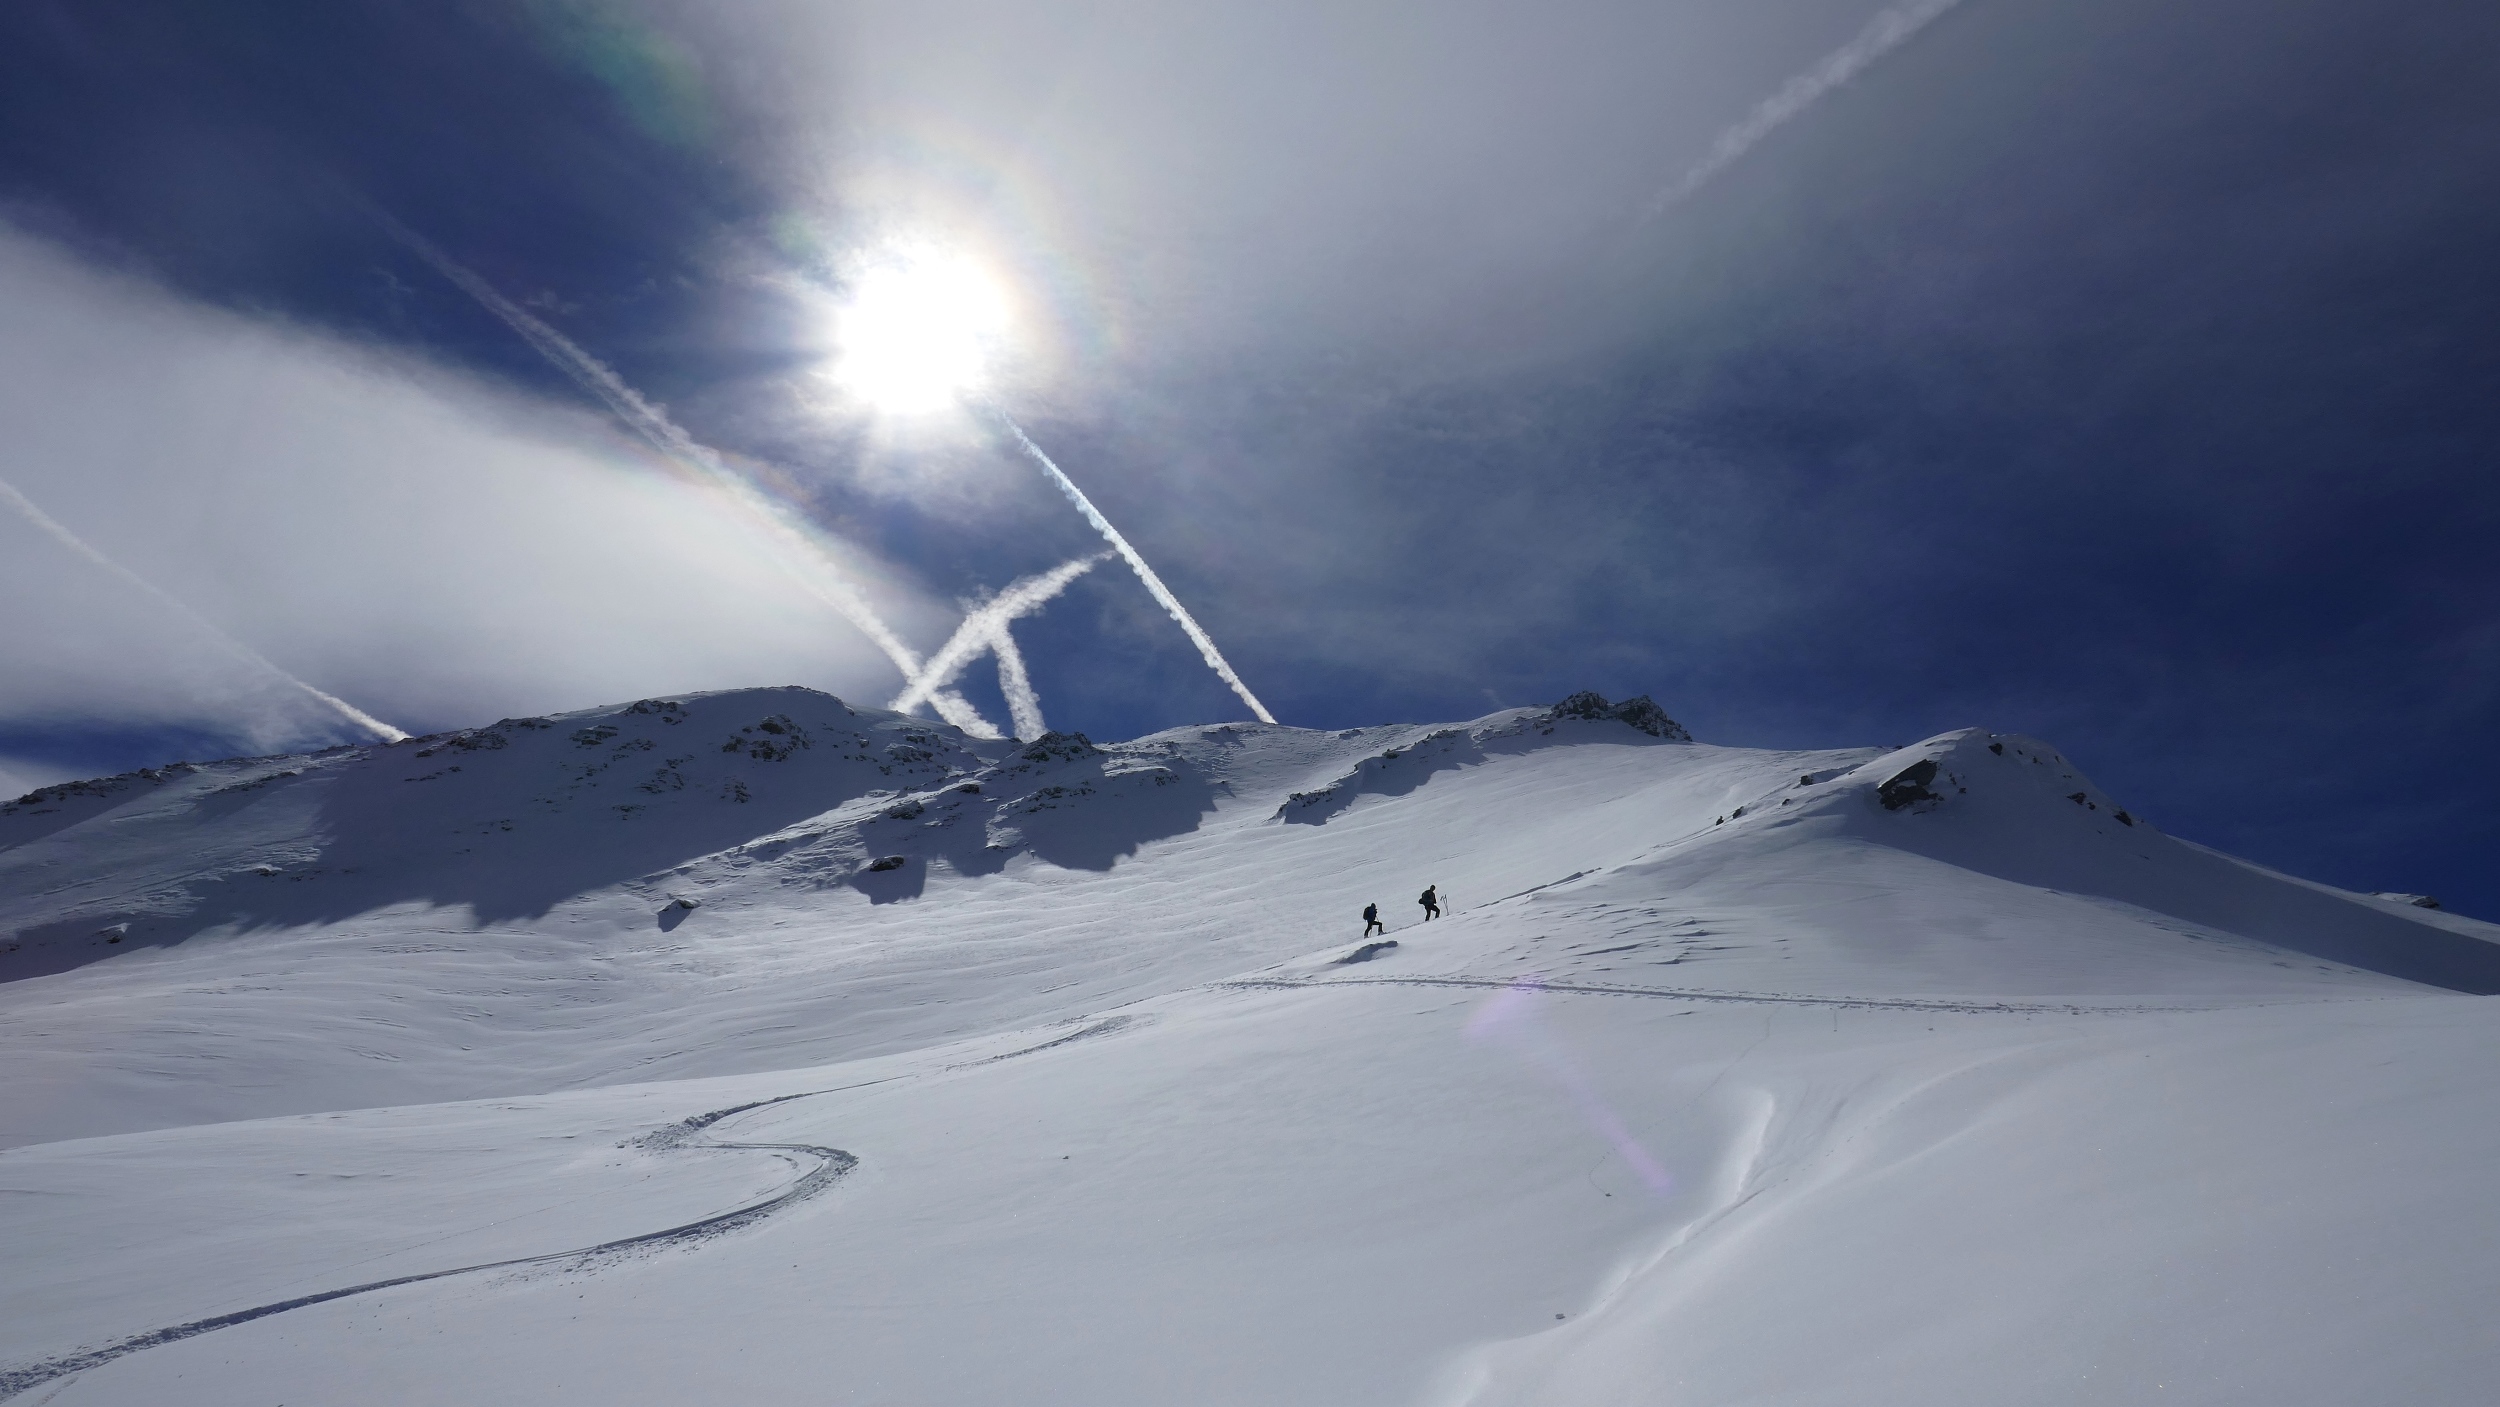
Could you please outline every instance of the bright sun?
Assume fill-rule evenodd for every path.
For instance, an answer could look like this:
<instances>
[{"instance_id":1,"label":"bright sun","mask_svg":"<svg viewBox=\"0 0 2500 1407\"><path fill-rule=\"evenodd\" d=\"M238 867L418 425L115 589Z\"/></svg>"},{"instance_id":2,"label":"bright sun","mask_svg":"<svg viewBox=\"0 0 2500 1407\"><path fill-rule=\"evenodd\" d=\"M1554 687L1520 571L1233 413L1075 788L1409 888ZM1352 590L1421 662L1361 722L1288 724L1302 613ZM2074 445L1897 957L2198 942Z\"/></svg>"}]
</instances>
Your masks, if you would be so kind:
<instances>
[{"instance_id":1,"label":"bright sun","mask_svg":"<svg viewBox=\"0 0 2500 1407\"><path fill-rule=\"evenodd\" d=\"M836 311L833 330L838 350L828 375L840 386L880 412L913 415L948 406L977 386L1008 323L1007 301L998 284L976 261L926 248L892 252L869 267L853 285L849 299Z\"/></svg>"}]
</instances>

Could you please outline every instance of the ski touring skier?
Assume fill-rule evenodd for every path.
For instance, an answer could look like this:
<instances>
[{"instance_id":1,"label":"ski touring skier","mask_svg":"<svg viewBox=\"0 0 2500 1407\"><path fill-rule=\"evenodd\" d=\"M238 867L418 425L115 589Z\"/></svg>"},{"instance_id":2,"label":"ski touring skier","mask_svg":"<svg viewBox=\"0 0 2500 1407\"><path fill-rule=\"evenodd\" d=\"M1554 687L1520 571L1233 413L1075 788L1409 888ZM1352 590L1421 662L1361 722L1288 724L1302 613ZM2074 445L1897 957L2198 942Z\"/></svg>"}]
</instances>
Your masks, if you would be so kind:
<instances>
[{"instance_id":1,"label":"ski touring skier","mask_svg":"<svg viewBox=\"0 0 2500 1407\"><path fill-rule=\"evenodd\" d=\"M1424 908L1426 920L1437 919L1441 914L1436 885L1428 886L1419 898L1419 904Z\"/></svg>"},{"instance_id":2,"label":"ski touring skier","mask_svg":"<svg viewBox=\"0 0 2500 1407\"><path fill-rule=\"evenodd\" d=\"M1379 921L1377 903L1366 904L1363 915L1366 925L1363 936L1368 938L1374 930L1385 934L1385 926Z\"/></svg>"}]
</instances>

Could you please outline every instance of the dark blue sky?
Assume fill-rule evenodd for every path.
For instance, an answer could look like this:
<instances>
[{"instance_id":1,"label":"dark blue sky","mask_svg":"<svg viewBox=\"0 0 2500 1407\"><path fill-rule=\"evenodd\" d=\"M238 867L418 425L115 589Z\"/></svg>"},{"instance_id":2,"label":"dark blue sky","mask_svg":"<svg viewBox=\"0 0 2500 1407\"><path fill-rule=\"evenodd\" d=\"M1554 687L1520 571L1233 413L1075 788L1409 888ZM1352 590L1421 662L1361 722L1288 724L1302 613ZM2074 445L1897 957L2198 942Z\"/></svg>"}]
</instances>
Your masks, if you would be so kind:
<instances>
[{"instance_id":1,"label":"dark blue sky","mask_svg":"<svg viewBox=\"0 0 2500 1407\"><path fill-rule=\"evenodd\" d=\"M810 8L524 3L24 3L0 11L0 218L23 234L248 318L414 355L548 400L597 408L521 340L398 245L368 211L383 207L590 350L708 443L769 462L820 522L951 596L1088 550L1085 526L994 442L900 442L809 406L810 289L839 282L842 251L934 210L973 226L1051 314L1050 355L1000 394L1171 580L1282 720L1313 726L1461 717L1582 689L1651 694L1709 742L1809 745L1902 742L1965 723L2046 736L2166 830L2339 886L2423 891L2497 918L2500 768L2478 746L2500 723L2500 349L2500 11L2467 4L1966 0L1653 221L1639 211L1754 105L1858 32L1880 4L1387 8L1373 25L1311 7L948 6L829 24ZM1111 737L1240 713L1130 579L1105 569L1018 630L1054 725ZM216 734L204 719L98 722L55 705L0 719L0 754L113 771ZM476 695L357 701L413 727L443 727L549 702ZM12 646L11 671L44 671L42 649Z\"/></svg>"}]
</instances>

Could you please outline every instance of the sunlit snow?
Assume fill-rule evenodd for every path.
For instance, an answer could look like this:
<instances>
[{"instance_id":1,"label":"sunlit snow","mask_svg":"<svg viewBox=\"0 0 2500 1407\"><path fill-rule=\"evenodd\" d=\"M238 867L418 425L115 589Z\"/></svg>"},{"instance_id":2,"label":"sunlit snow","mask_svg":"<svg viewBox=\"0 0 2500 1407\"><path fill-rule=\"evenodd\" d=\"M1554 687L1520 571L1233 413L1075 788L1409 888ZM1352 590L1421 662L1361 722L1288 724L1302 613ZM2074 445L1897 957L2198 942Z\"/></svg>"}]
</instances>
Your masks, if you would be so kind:
<instances>
[{"instance_id":1,"label":"sunlit snow","mask_svg":"<svg viewBox=\"0 0 2500 1407\"><path fill-rule=\"evenodd\" d=\"M1102 745L1062 734L1016 744L786 688L688 696L322 754L204 764L48 788L0 809L0 1134L0 1387L46 1403L1402 1403L2481 1402L2500 1359L2485 1322L2500 1263L2486 1185L2500 1158L2500 1015L2500 929L2405 901L2311 886L2169 837L2040 740L1963 729L1906 748L1763 752L1688 742L1661 713L1586 700L1454 724L1321 732L1233 723ZM1382 907L1394 947L1359 942L1364 904Z\"/></svg>"}]
</instances>

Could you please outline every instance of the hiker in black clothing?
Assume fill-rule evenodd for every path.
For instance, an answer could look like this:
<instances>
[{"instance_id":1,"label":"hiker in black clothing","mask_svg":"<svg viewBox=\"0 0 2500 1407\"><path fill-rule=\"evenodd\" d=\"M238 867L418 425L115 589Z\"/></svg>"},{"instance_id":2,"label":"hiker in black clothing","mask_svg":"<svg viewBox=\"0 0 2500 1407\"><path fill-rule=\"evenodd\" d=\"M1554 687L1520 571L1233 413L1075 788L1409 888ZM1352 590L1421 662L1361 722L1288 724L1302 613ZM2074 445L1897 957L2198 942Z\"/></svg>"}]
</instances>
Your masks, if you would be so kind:
<instances>
[{"instance_id":1,"label":"hiker in black clothing","mask_svg":"<svg viewBox=\"0 0 2500 1407\"><path fill-rule=\"evenodd\" d=\"M1441 916L1437 893L1437 885L1428 886L1419 898L1420 905L1424 908L1426 920L1436 919Z\"/></svg>"},{"instance_id":2,"label":"hiker in black clothing","mask_svg":"<svg viewBox=\"0 0 2500 1407\"><path fill-rule=\"evenodd\" d=\"M1376 903L1368 904L1363 912L1363 917L1367 925L1363 936L1367 938L1375 929L1385 934L1385 926L1380 922Z\"/></svg>"}]
</instances>

